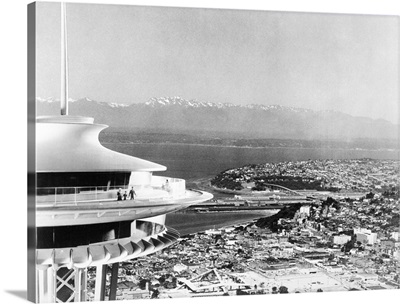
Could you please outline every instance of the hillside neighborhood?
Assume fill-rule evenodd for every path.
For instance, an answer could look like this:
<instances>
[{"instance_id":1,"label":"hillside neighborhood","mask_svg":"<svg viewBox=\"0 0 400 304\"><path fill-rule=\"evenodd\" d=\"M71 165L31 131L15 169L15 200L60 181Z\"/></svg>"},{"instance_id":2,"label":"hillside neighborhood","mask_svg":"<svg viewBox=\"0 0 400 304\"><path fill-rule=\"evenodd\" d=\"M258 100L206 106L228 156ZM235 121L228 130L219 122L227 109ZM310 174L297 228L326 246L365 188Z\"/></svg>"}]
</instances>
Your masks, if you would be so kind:
<instances>
[{"instance_id":1,"label":"hillside neighborhood","mask_svg":"<svg viewBox=\"0 0 400 304\"><path fill-rule=\"evenodd\" d=\"M325 196L300 203L286 205L275 215L239 225L181 236L178 243L156 254L123 263L119 274L118 295L119 299L192 297L210 295L228 295L317 292L348 290L371 290L400 288L400 232L399 161L355 160L289 162L276 164L251 165L226 171L217 179L221 181L229 178L245 187L250 183L254 187L256 182L267 187L263 180L265 176L281 176L297 178L309 183L317 182L321 188L336 188L331 192L325 191ZM260 192L247 188L248 192L255 193L259 198ZM308 189L312 194L318 191ZM280 182L278 177L274 182Z\"/></svg>"}]
</instances>

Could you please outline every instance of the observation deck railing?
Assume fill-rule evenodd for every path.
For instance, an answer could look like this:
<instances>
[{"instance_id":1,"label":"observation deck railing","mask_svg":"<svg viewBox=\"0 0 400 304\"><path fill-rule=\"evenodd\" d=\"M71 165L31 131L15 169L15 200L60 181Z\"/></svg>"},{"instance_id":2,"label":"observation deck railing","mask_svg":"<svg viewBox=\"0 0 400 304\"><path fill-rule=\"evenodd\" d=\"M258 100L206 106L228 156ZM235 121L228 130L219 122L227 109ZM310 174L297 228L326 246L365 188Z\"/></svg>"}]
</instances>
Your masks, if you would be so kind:
<instances>
[{"instance_id":1,"label":"observation deck railing","mask_svg":"<svg viewBox=\"0 0 400 304\"><path fill-rule=\"evenodd\" d=\"M157 176L153 176L151 184L146 185L125 185L103 186L64 187L37 187L37 204L51 204L55 206L61 206L85 203L97 203L101 204L114 201L119 202L151 203L155 203L173 199L177 199L186 195L185 179L167 178ZM129 192L132 186L136 193L133 202L129 197ZM122 201L117 201L117 193L121 188ZM123 196L126 191L127 196L125 201Z\"/></svg>"}]
</instances>

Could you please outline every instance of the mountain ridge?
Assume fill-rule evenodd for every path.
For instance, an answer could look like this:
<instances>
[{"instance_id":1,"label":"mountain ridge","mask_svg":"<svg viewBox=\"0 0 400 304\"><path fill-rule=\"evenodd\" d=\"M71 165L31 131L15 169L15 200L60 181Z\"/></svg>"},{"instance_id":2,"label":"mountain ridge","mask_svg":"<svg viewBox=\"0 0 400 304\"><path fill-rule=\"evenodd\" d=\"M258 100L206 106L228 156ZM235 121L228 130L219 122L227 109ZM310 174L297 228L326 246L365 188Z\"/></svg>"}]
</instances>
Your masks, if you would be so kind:
<instances>
[{"instance_id":1,"label":"mountain ridge","mask_svg":"<svg viewBox=\"0 0 400 304\"><path fill-rule=\"evenodd\" d=\"M398 126L382 119L376 119L354 116L337 111L327 110L317 111L308 109L275 105L264 105L256 104L238 105L231 103L217 103L201 101L194 99L189 100L177 96L173 97L154 97L143 103L124 104L96 101L87 97L69 100L70 115L77 115L94 117L96 122L106 124L112 127L128 129L146 128L188 132L213 131L237 133L246 137L265 138L329 139L336 139L349 140L357 138L398 138ZM37 98L37 115L58 115L60 106L57 99L51 98Z\"/></svg>"},{"instance_id":2,"label":"mountain ridge","mask_svg":"<svg viewBox=\"0 0 400 304\"><path fill-rule=\"evenodd\" d=\"M178 96L173 97L151 97L148 101L140 103L125 104L121 103L97 101L91 99L87 97L83 97L78 99L69 98L69 102L89 102L93 101L100 104L108 105L114 107L129 107L139 105L144 105L153 107L174 106L180 106L198 108L202 107L205 108L238 108L260 110L268 111L269 110L290 110L296 112L336 112L344 114L346 113L334 110L325 110L317 111L305 108L278 105L246 104L243 105L239 104L235 104L227 102L223 103L219 103L204 101L199 101L195 99L185 99ZM60 99L56 99L52 97L42 98L37 96L36 101L41 102L55 103L60 102Z\"/></svg>"}]
</instances>

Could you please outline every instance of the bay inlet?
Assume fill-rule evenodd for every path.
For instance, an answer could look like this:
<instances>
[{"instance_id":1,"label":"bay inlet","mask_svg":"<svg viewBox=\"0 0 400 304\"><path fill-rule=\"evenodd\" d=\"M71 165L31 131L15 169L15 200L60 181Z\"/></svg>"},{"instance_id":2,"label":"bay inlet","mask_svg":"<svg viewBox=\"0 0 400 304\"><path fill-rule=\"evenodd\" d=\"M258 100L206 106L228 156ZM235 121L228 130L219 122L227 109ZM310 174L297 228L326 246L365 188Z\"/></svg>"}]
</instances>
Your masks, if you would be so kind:
<instances>
[{"instance_id":1,"label":"bay inlet","mask_svg":"<svg viewBox=\"0 0 400 304\"><path fill-rule=\"evenodd\" d=\"M260 148L232 147L206 145L151 143L132 144L126 143L102 143L106 147L119 152L166 165L168 170L164 172L157 172L157 175L174 177L186 179L187 189L201 189L212 177L225 170L251 164L256 164L260 163L325 159L357 159L362 158L385 159L397 159L397 151L390 151L347 149L328 149L320 148L310 149L290 147L280 148ZM219 228L251 221L263 217L268 217L279 210L252 210L250 211L224 212L196 213L192 212L179 212L167 214L166 225L178 230L182 235L194 233L214 228ZM234 196L227 194L221 194L209 188L205 190L212 193L216 199L222 200Z\"/></svg>"}]
</instances>

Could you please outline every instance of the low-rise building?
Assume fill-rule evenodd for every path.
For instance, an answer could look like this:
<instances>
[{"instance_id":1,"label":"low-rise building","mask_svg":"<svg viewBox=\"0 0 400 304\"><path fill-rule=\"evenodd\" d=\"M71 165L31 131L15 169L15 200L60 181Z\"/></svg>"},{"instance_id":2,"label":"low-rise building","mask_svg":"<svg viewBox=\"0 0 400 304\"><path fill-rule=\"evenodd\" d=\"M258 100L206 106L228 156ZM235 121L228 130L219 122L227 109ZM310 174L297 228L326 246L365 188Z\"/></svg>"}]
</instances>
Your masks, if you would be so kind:
<instances>
[{"instance_id":1,"label":"low-rise building","mask_svg":"<svg viewBox=\"0 0 400 304\"><path fill-rule=\"evenodd\" d=\"M333 237L333 243L338 245L342 245L346 243L351 240L352 237L349 235L341 234L343 235L337 235Z\"/></svg>"}]
</instances>

